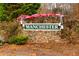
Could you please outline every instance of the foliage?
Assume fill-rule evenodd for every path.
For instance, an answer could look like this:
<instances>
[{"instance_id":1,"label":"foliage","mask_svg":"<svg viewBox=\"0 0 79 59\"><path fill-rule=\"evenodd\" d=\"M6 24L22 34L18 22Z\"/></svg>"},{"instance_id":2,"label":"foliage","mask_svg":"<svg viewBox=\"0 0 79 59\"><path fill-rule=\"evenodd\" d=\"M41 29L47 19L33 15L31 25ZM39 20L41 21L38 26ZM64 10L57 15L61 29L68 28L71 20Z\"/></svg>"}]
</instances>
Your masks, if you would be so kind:
<instances>
[{"instance_id":1,"label":"foliage","mask_svg":"<svg viewBox=\"0 0 79 59\"><path fill-rule=\"evenodd\" d=\"M9 38L8 43L11 44L15 43L15 36L13 36Z\"/></svg>"},{"instance_id":2,"label":"foliage","mask_svg":"<svg viewBox=\"0 0 79 59\"><path fill-rule=\"evenodd\" d=\"M0 34L0 46L2 46L4 42L4 40L2 36Z\"/></svg>"},{"instance_id":3,"label":"foliage","mask_svg":"<svg viewBox=\"0 0 79 59\"><path fill-rule=\"evenodd\" d=\"M15 18L22 14L28 14L29 15L37 13L38 9L39 9L40 5L39 3L18 3L20 4L16 3L12 3L14 4L10 3L8 4L7 2L6 4L2 3L4 4L0 4L0 20L3 21L9 19L10 20Z\"/></svg>"},{"instance_id":4,"label":"foliage","mask_svg":"<svg viewBox=\"0 0 79 59\"><path fill-rule=\"evenodd\" d=\"M8 21L7 15L3 14L4 15L0 16L0 21Z\"/></svg>"},{"instance_id":5,"label":"foliage","mask_svg":"<svg viewBox=\"0 0 79 59\"><path fill-rule=\"evenodd\" d=\"M4 11L4 9L3 4L0 4L0 16L2 16Z\"/></svg>"},{"instance_id":6,"label":"foliage","mask_svg":"<svg viewBox=\"0 0 79 59\"><path fill-rule=\"evenodd\" d=\"M4 43L1 39L0 41L0 45L1 47Z\"/></svg>"},{"instance_id":7,"label":"foliage","mask_svg":"<svg viewBox=\"0 0 79 59\"><path fill-rule=\"evenodd\" d=\"M1 22L0 25L0 36L1 34L3 38L4 36L4 41L7 42L8 38L14 35L16 35L21 32L21 28L18 23L19 22L13 21L7 21L9 22L5 21L3 22Z\"/></svg>"},{"instance_id":8,"label":"foliage","mask_svg":"<svg viewBox=\"0 0 79 59\"><path fill-rule=\"evenodd\" d=\"M0 4L0 21L3 21L7 19L6 13L5 15L4 13L4 8L3 4Z\"/></svg>"},{"instance_id":9,"label":"foliage","mask_svg":"<svg viewBox=\"0 0 79 59\"><path fill-rule=\"evenodd\" d=\"M13 44L21 45L26 43L28 39L28 36L19 35L17 36L13 36L9 38L8 43Z\"/></svg>"},{"instance_id":10,"label":"foliage","mask_svg":"<svg viewBox=\"0 0 79 59\"><path fill-rule=\"evenodd\" d=\"M75 30L78 34L79 32L79 20L78 22L76 22Z\"/></svg>"}]
</instances>

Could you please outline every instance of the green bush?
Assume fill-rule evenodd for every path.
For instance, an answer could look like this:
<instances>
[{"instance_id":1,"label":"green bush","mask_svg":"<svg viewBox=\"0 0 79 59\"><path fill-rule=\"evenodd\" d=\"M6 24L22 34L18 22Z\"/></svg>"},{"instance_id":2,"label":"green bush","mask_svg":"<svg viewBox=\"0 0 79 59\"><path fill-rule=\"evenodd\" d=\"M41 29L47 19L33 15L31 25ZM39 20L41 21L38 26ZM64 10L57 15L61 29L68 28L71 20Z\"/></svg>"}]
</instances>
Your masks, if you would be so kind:
<instances>
[{"instance_id":1,"label":"green bush","mask_svg":"<svg viewBox=\"0 0 79 59\"><path fill-rule=\"evenodd\" d=\"M0 46L2 46L4 42L1 40L0 41Z\"/></svg>"},{"instance_id":2,"label":"green bush","mask_svg":"<svg viewBox=\"0 0 79 59\"><path fill-rule=\"evenodd\" d=\"M0 4L0 19L1 21L5 21L7 17L8 18L8 20L12 20L18 17L18 16L22 14L31 15L31 14L34 14L37 13L38 10L40 6L40 3L19 3L19 4L18 3L13 3L14 4L10 3L9 5L8 3L4 4L4 3ZM3 16L3 15L6 15L6 16ZM3 17L2 16L3 16Z\"/></svg>"},{"instance_id":3,"label":"green bush","mask_svg":"<svg viewBox=\"0 0 79 59\"><path fill-rule=\"evenodd\" d=\"M7 15L3 14L5 15L0 16L0 21L7 21L8 19L7 20Z\"/></svg>"},{"instance_id":4,"label":"green bush","mask_svg":"<svg viewBox=\"0 0 79 59\"><path fill-rule=\"evenodd\" d=\"M23 10L22 9L18 9L14 11L10 14L9 19L17 18L17 16L20 16L18 15L23 13Z\"/></svg>"},{"instance_id":5,"label":"green bush","mask_svg":"<svg viewBox=\"0 0 79 59\"><path fill-rule=\"evenodd\" d=\"M8 43L11 44L15 43L16 38L17 37L13 36L9 38Z\"/></svg>"},{"instance_id":6,"label":"green bush","mask_svg":"<svg viewBox=\"0 0 79 59\"><path fill-rule=\"evenodd\" d=\"M19 35L18 37L17 35L15 42L16 40L16 44L25 44L28 39L28 36Z\"/></svg>"},{"instance_id":7,"label":"green bush","mask_svg":"<svg viewBox=\"0 0 79 59\"><path fill-rule=\"evenodd\" d=\"M28 39L28 36L18 35L19 36L14 36L10 37L10 39L8 41L9 44L14 44L21 45L26 43Z\"/></svg>"},{"instance_id":8,"label":"green bush","mask_svg":"<svg viewBox=\"0 0 79 59\"><path fill-rule=\"evenodd\" d=\"M5 9L4 11L4 7L3 4L0 4L0 21L4 21L7 20L7 16L8 15L4 14Z\"/></svg>"}]
</instances>

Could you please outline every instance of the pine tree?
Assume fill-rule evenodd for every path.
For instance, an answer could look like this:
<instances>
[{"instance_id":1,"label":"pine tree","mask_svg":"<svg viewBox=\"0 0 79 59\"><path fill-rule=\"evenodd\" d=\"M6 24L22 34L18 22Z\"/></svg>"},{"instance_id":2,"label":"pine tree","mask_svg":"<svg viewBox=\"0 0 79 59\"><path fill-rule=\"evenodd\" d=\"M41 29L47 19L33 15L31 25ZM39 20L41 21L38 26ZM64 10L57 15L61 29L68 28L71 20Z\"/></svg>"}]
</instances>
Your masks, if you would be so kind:
<instances>
[{"instance_id":1,"label":"pine tree","mask_svg":"<svg viewBox=\"0 0 79 59\"><path fill-rule=\"evenodd\" d=\"M38 9L39 9L40 5L39 3L5 3L7 4L4 3L2 4L0 4L0 17L2 15L4 15L4 16L2 16L1 20L3 20L3 19L5 15L5 18L6 16L5 21L6 19L10 20L11 20L18 17L19 15L24 14L29 15L37 13Z\"/></svg>"}]
</instances>

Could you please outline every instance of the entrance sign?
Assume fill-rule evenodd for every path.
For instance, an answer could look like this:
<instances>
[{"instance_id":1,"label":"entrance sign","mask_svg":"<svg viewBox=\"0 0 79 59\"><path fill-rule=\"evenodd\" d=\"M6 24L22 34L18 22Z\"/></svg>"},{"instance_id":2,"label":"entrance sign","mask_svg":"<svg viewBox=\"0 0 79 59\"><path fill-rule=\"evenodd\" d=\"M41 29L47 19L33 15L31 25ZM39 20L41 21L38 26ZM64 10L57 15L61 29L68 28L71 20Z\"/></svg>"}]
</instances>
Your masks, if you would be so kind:
<instances>
[{"instance_id":1,"label":"entrance sign","mask_svg":"<svg viewBox=\"0 0 79 59\"><path fill-rule=\"evenodd\" d=\"M64 15L60 14L35 14L31 15L22 15L17 18L17 22L18 20L22 26L24 30L37 31L39 30L44 31L61 31L59 30L63 29L63 19ZM25 23L24 20L29 20L27 19L32 20L34 18L48 17L51 17L49 16L54 17L61 17L59 18L60 22L58 23Z\"/></svg>"},{"instance_id":2,"label":"entrance sign","mask_svg":"<svg viewBox=\"0 0 79 59\"><path fill-rule=\"evenodd\" d=\"M25 24L24 24L23 28L24 30L28 30L29 32L29 30L34 31L60 31L61 30L61 26L60 23L33 23L29 24L31 23L27 23Z\"/></svg>"}]
</instances>

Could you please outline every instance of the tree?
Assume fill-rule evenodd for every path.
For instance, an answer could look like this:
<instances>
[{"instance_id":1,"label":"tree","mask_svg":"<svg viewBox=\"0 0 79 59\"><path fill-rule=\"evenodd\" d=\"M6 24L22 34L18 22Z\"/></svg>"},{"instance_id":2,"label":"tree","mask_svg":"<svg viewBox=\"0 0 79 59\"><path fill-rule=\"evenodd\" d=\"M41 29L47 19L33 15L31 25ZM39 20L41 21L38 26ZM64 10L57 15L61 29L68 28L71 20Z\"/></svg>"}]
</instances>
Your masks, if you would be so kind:
<instances>
[{"instance_id":1,"label":"tree","mask_svg":"<svg viewBox=\"0 0 79 59\"><path fill-rule=\"evenodd\" d=\"M0 21L4 21L6 19L7 19L6 13L5 15L4 13L4 8L3 4L0 4Z\"/></svg>"},{"instance_id":2,"label":"tree","mask_svg":"<svg viewBox=\"0 0 79 59\"><path fill-rule=\"evenodd\" d=\"M8 18L10 20L15 18L22 14L24 14L29 15L37 13L38 9L39 9L40 5L39 3L12 3L14 4L11 3L7 4L9 3L3 4L5 3L1 4L0 3L0 16L2 17L1 21L2 19L3 21L4 16L1 16L1 15L5 15L7 17L4 19Z\"/></svg>"}]
</instances>

